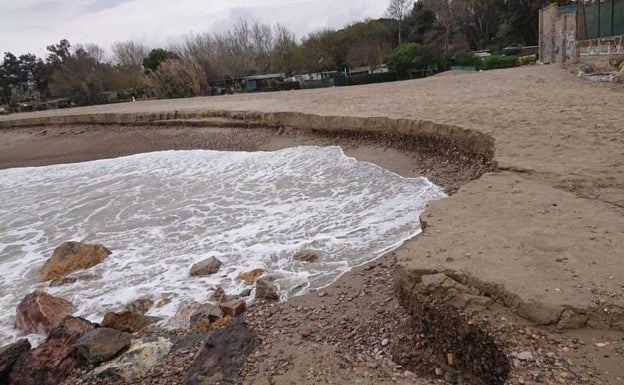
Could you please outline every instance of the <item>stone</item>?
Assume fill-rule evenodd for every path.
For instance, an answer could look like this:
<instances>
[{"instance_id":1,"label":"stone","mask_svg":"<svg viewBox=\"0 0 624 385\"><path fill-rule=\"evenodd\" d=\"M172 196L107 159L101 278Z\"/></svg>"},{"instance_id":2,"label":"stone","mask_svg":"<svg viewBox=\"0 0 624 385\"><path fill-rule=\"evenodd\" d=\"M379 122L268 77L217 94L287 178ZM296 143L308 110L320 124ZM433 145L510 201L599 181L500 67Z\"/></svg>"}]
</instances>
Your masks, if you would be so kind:
<instances>
[{"instance_id":1,"label":"stone","mask_svg":"<svg viewBox=\"0 0 624 385\"><path fill-rule=\"evenodd\" d=\"M617 83L624 83L624 67L620 66L622 67L618 73L614 76L614 81Z\"/></svg>"},{"instance_id":2,"label":"stone","mask_svg":"<svg viewBox=\"0 0 624 385\"><path fill-rule=\"evenodd\" d=\"M241 291L241 293L237 296L242 297L249 297L251 295L252 289L248 288Z\"/></svg>"},{"instance_id":3,"label":"stone","mask_svg":"<svg viewBox=\"0 0 624 385\"><path fill-rule=\"evenodd\" d=\"M295 260L305 262L313 262L319 259L319 255L317 252L309 250L303 250L296 252L293 256L293 260Z\"/></svg>"},{"instance_id":4,"label":"stone","mask_svg":"<svg viewBox=\"0 0 624 385\"><path fill-rule=\"evenodd\" d=\"M250 285L254 283L256 279L264 273L264 269L253 269L253 270L246 272L243 273L238 276L237 279L241 280Z\"/></svg>"},{"instance_id":5,"label":"stone","mask_svg":"<svg viewBox=\"0 0 624 385\"><path fill-rule=\"evenodd\" d=\"M87 332L96 328L96 325L83 318L66 316L60 322L57 326L51 329L48 337L44 343L38 347L20 355L13 367L9 375L8 385L56 385L61 383L75 370L88 364L84 357L76 353L75 343Z\"/></svg>"},{"instance_id":6,"label":"stone","mask_svg":"<svg viewBox=\"0 0 624 385\"><path fill-rule=\"evenodd\" d=\"M531 352L527 351L523 351L523 352L518 353L517 358L522 361L533 361L534 359L534 358Z\"/></svg>"},{"instance_id":7,"label":"stone","mask_svg":"<svg viewBox=\"0 0 624 385\"><path fill-rule=\"evenodd\" d=\"M79 339L76 345L77 349L77 354L81 355L90 365L99 365L100 363L108 361L116 357L124 351L128 349L131 343L132 337L129 333L124 332L111 328L103 327L89 331Z\"/></svg>"},{"instance_id":8,"label":"stone","mask_svg":"<svg viewBox=\"0 0 624 385\"><path fill-rule=\"evenodd\" d=\"M64 299L56 297L42 291L36 291L25 296L17 306L15 328L24 334L46 334L59 323L62 318L71 313L73 306L70 302Z\"/></svg>"},{"instance_id":9,"label":"stone","mask_svg":"<svg viewBox=\"0 0 624 385\"><path fill-rule=\"evenodd\" d=\"M214 291L211 294L209 298L211 301L220 302L226 298L226 295L224 290L220 287L216 287Z\"/></svg>"},{"instance_id":10,"label":"stone","mask_svg":"<svg viewBox=\"0 0 624 385\"><path fill-rule=\"evenodd\" d=\"M238 298L236 299L232 299L221 303L220 306L221 310L227 315L234 317L244 312L246 308L246 305L244 300Z\"/></svg>"},{"instance_id":11,"label":"stone","mask_svg":"<svg viewBox=\"0 0 624 385\"><path fill-rule=\"evenodd\" d=\"M262 299L274 301L279 300L280 298L279 294L276 287L269 279L263 278L259 278L256 282L256 288L255 299Z\"/></svg>"},{"instance_id":12,"label":"stone","mask_svg":"<svg viewBox=\"0 0 624 385\"><path fill-rule=\"evenodd\" d=\"M141 298L143 299L138 299L130 303L125 307L125 311L136 312L141 314L145 314L151 308L154 306L154 301L148 298Z\"/></svg>"},{"instance_id":13,"label":"stone","mask_svg":"<svg viewBox=\"0 0 624 385\"><path fill-rule=\"evenodd\" d=\"M171 328L176 329L187 329L190 325L190 316L200 308L201 304L195 301L189 301L181 304L178 308L176 312L170 319L168 323Z\"/></svg>"},{"instance_id":14,"label":"stone","mask_svg":"<svg viewBox=\"0 0 624 385\"><path fill-rule=\"evenodd\" d=\"M152 368L161 363L163 358L169 353L173 344L170 340L162 337L138 339L133 340L129 349L122 355L96 368L92 373L95 377L107 377L122 378L126 381L131 383L145 376Z\"/></svg>"},{"instance_id":15,"label":"stone","mask_svg":"<svg viewBox=\"0 0 624 385\"><path fill-rule=\"evenodd\" d=\"M52 280L59 279L75 271L89 268L99 263L112 252L102 245L92 245L79 242L64 242L55 249L52 255L46 262L43 268L43 272L41 278L41 282Z\"/></svg>"},{"instance_id":16,"label":"stone","mask_svg":"<svg viewBox=\"0 0 624 385\"><path fill-rule=\"evenodd\" d=\"M105 315L100 326L116 329L121 331L133 333L139 331L147 326L160 320L160 318L156 317L147 316L138 312L132 311L127 311L119 313L110 312Z\"/></svg>"},{"instance_id":17,"label":"stone","mask_svg":"<svg viewBox=\"0 0 624 385\"><path fill-rule=\"evenodd\" d=\"M213 323L224 316L224 313L218 305L208 304L204 304L199 307L190 317L190 328L205 328L209 327L211 323Z\"/></svg>"},{"instance_id":18,"label":"stone","mask_svg":"<svg viewBox=\"0 0 624 385\"><path fill-rule=\"evenodd\" d=\"M214 274L218 272L222 263L221 261L214 257L209 257L211 258L206 259L195 264L191 267L190 276L204 276Z\"/></svg>"},{"instance_id":19,"label":"stone","mask_svg":"<svg viewBox=\"0 0 624 385\"><path fill-rule=\"evenodd\" d=\"M186 378L181 382L185 385L208 384L226 382L228 383L233 382L242 367L246 361L248 356L253 352L258 343L258 338L256 332L250 329L247 325L241 318L236 318L225 327L216 331L210 335L198 353L195 359L190 366Z\"/></svg>"},{"instance_id":20,"label":"stone","mask_svg":"<svg viewBox=\"0 0 624 385\"><path fill-rule=\"evenodd\" d=\"M72 284L78 281L87 281L95 279L99 277L97 275L84 272L80 273L74 274L60 278L51 280L49 286L52 287L56 287L65 285Z\"/></svg>"},{"instance_id":21,"label":"stone","mask_svg":"<svg viewBox=\"0 0 624 385\"><path fill-rule=\"evenodd\" d=\"M450 369L446 371L444 375L444 380L446 383L453 384L457 384L459 381L458 376L456 371L452 369Z\"/></svg>"},{"instance_id":22,"label":"stone","mask_svg":"<svg viewBox=\"0 0 624 385\"><path fill-rule=\"evenodd\" d=\"M16 342L12 344L0 348L0 384L4 384L8 380L8 376L10 372L12 367L22 353L29 351L31 347L31 345L27 339L21 339Z\"/></svg>"}]
</instances>

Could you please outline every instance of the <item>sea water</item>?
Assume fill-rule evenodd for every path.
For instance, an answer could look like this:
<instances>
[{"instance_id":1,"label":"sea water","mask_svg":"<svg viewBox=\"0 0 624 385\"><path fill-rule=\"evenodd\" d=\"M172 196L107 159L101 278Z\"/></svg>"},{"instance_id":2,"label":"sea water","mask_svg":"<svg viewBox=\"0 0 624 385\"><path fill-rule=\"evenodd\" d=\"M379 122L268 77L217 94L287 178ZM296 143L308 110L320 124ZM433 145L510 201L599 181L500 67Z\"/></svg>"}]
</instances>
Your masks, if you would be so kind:
<instances>
[{"instance_id":1,"label":"sea water","mask_svg":"<svg viewBox=\"0 0 624 385\"><path fill-rule=\"evenodd\" d=\"M259 267L274 278L282 299L329 285L351 268L371 261L420 232L419 216L429 201L444 197L442 189L424 178L405 178L370 163L360 162L346 156L339 147L297 147L274 152L163 151L81 163L0 170L0 347L19 337L13 328L16 305L27 294L38 288L71 301L76 307L74 314L99 322L107 311L120 311L133 300L144 298L171 300L164 306L152 308L148 314L161 317L164 327L180 305L188 301L206 302L215 288L222 287L228 295L236 295L247 287L236 276ZM39 282L42 266L59 244L69 240L102 244L113 252L104 261L87 270L94 278L56 287ZM190 277L191 265L212 256L223 262L219 273L205 277ZM293 260L293 254L301 250L315 250L322 257L311 263Z\"/></svg>"}]
</instances>

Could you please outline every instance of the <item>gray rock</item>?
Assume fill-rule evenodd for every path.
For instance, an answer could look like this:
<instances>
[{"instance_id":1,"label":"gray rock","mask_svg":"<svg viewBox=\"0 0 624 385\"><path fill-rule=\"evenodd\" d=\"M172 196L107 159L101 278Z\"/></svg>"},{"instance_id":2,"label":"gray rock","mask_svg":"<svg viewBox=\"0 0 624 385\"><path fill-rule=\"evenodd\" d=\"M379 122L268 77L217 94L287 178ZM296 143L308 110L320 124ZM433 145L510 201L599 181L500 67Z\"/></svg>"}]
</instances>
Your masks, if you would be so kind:
<instances>
[{"instance_id":1,"label":"gray rock","mask_svg":"<svg viewBox=\"0 0 624 385\"><path fill-rule=\"evenodd\" d=\"M132 382L139 378L143 377L168 354L173 344L167 339L160 337L156 338L149 338L133 340L129 349L122 355L114 359L95 369L92 373L95 376L100 377L109 374L114 374L116 378L121 377L128 382Z\"/></svg>"},{"instance_id":2,"label":"gray rock","mask_svg":"<svg viewBox=\"0 0 624 385\"><path fill-rule=\"evenodd\" d=\"M296 252L293 256L293 260L296 260L306 262L312 262L316 261L319 257L319 255L317 252L309 250L302 250L298 252Z\"/></svg>"},{"instance_id":3,"label":"gray rock","mask_svg":"<svg viewBox=\"0 0 624 385\"><path fill-rule=\"evenodd\" d=\"M126 312L118 313L110 312L105 315L101 323L102 326L131 333L139 331L147 326L160 320L158 317L147 316L138 312L132 311L124 311Z\"/></svg>"},{"instance_id":4,"label":"gray rock","mask_svg":"<svg viewBox=\"0 0 624 385\"><path fill-rule=\"evenodd\" d=\"M8 375L13 365L17 360L22 353L30 350L31 346L27 339L21 339L16 342L12 344L0 348L0 383L4 383L8 380Z\"/></svg>"},{"instance_id":5,"label":"gray rock","mask_svg":"<svg viewBox=\"0 0 624 385\"><path fill-rule=\"evenodd\" d=\"M194 328L202 326L207 326L211 323L224 316L224 313L218 305L208 304L204 304L199 307L190 317L190 327Z\"/></svg>"},{"instance_id":6,"label":"gray rock","mask_svg":"<svg viewBox=\"0 0 624 385\"><path fill-rule=\"evenodd\" d=\"M211 384L217 382L233 382L239 371L246 361L248 355L252 353L258 342L258 338L255 332L249 328L245 322L240 318L236 318L226 326L214 332L207 340L204 345L200 350L190 367L183 384L187 385L206 384Z\"/></svg>"},{"instance_id":7,"label":"gray rock","mask_svg":"<svg viewBox=\"0 0 624 385\"><path fill-rule=\"evenodd\" d=\"M274 301L279 300L279 295L277 289L273 283L271 283L269 279L265 278L259 278L256 282L256 290L255 299L262 299Z\"/></svg>"},{"instance_id":8,"label":"gray rock","mask_svg":"<svg viewBox=\"0 0 624 385\"><path fill-rule=\"evenodd\" d=\"M195 264L191 267L190 276L204 276L217 273L219 270L222 263L216 257L211 257L207 259L199 262Z\"/></svg>"},{"instance_id":9,"label":"gray rock","mask_svg":"<svg viewBox=\"0 0 624 385\"><path fill-rule=\"evenodd\" d=\"M522 361L533 361L534 359L534 358L531 352L527 351L523 351L523 352L518 353L517 358Z\"/></svg>"},{"instance_id":10,"label":"gray rock","mask_svg":"<svg viewBox=\"0 0 624 385\"><path fill-rule=\"evenodd\" d=\"M115 329L103 327L89 331L79 339L76 345L77 350L77 354L81 355L90 365L98 365L103 362L111 360L129 348L132 338L130 334Z\"/></svg>"}]
</instances>

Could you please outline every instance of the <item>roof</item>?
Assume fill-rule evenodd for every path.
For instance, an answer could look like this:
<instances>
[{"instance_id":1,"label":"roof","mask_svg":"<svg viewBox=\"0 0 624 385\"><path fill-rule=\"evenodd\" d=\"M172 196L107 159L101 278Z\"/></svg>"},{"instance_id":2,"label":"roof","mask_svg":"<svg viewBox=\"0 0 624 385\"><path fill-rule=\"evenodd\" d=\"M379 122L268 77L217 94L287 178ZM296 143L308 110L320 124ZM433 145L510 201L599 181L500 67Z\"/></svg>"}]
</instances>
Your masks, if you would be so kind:
<instances>
[{"instance_id":1,"label":"roof","mask_svg":"<svg viewBox=\"0 0 624 385\"><path fill-rule=\"evenodd\" d=\"M280 78L284 78L286 74L282 73L276 73L272 74L268 74L258 75L249 76L242 78L245 80L258 80L267 79Z\"/></svg>"}]
</instances>

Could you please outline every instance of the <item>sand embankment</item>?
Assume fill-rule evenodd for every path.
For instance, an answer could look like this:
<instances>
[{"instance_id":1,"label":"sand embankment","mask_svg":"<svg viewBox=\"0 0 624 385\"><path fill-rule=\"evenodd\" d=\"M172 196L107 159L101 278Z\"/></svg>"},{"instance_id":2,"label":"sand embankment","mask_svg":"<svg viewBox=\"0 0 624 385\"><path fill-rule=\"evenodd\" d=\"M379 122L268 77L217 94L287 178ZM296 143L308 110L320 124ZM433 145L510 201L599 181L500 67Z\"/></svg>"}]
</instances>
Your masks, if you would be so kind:
<instances>
[{"instance_id":1,"label":"sand embankment","mask_svg":"<svg viewBox=\"0 0 624 385\"><path fill-rule=\"evenodd\" d=\"M469 287L481 297L491 298L531 322L563 328L590 328L608 330L624 330L624 268L620 253L624 246L624 123L621 87L584 82L554 66L533 66L516 69L466 74L446 74L422 80L353 87L275 93L143 102L80 108L0 117L0 127L12 131L8 127L50 124L141 124L148 123L190 126L223 120L220 125L238 124L283 130L321 130L332 135L355 133L381 143L385 140L398 144L414 137L420 148L488 163L491 159L498 170L468 183L450 198L433 203L421 218L427 225L423 236L408 242L396 253L398 263L397 290L409 307L409 298L416 298L423 278L439 272ZM9 151L9 146L3 142L2 152Z\"/></svg>"}]
</instances>

